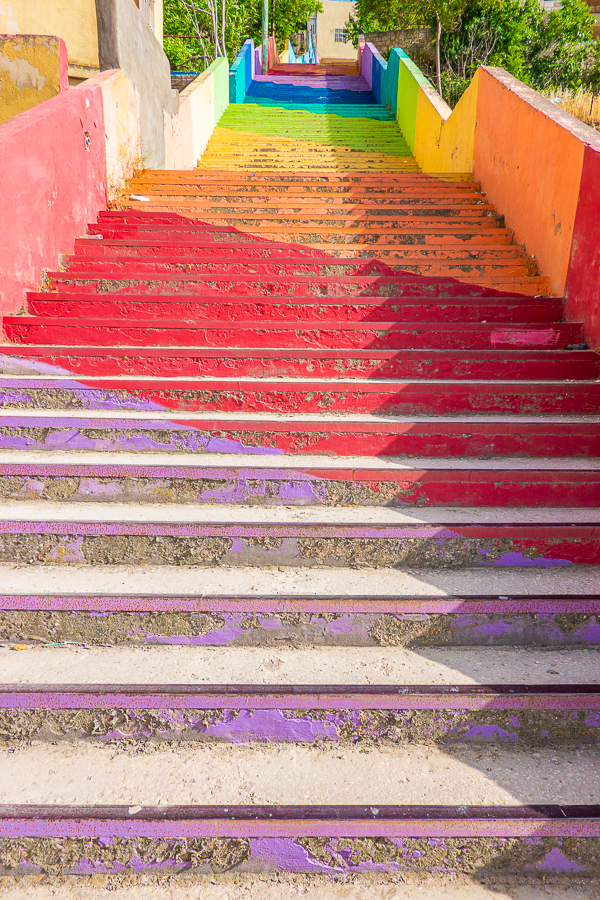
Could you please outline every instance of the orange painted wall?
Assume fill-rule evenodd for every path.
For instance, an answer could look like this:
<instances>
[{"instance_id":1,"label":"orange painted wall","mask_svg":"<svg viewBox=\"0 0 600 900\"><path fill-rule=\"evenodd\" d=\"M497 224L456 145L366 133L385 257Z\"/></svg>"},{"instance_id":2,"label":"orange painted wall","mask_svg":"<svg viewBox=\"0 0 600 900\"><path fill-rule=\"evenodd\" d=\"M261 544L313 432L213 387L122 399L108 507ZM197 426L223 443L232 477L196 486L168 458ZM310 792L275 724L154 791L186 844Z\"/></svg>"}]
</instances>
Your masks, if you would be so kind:
<instances>
[{"instance_id":1,"label":"orange painted wall","mask_svg":"<svg viewBox=\"0 0 600 900\"><path fill-rule=\"evenodd\" d=\"M585 145L582 139L589 130L531 89L498 68L480 68L477 120L474 150L474 177L480 181L488 198L505 217L507 226L513 229L517 240L525 245L528 253L536 257L542 273L550 277L552 290L557 296L563 293L566 281L579 193Z\"/></svg>"}]
</instances>

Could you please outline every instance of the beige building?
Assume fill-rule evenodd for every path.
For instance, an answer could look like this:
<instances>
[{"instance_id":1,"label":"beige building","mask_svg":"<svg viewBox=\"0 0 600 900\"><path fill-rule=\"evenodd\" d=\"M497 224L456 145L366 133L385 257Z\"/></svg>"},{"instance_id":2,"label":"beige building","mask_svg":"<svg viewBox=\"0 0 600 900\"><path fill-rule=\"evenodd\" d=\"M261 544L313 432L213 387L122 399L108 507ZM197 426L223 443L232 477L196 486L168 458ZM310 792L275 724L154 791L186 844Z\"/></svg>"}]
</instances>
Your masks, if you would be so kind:
<instances>
[{"instance_id":1,"label":"beige building","mask_svg":"<svg viewBox=\"0 0 600 900\"><path fill-rule=\"evenodd\" d=\"M98 43L97 8L96 0L0 0L0 34L39 34L60 36L67 46L69 65L69 79L71 84L76 84L100 71ZM163 0L134 0L142 16L152 29L162 45L163 34Z\"/></svg>"},{"instance_id":2,"label":"beige building","mask_svg":"<svg viewBox=\"0 0 600 900\"><path fill-rule=\"evenodd\" d=\"M323 9L322 13L317 14L317 50L321 61L330 59L335 60L341 59L356 60L357 52L350 41L346 39L346 24L353 9L353 0L321 0Z\"/></svg>"}]
</instances>

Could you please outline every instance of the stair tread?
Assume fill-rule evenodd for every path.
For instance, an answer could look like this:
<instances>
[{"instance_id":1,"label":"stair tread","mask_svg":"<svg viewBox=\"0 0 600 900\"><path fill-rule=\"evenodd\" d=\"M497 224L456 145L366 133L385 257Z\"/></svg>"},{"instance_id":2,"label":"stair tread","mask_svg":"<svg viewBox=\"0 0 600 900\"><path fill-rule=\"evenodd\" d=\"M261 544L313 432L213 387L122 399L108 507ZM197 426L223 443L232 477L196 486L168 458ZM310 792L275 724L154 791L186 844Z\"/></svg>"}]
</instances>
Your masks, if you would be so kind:
<instances>
[{"instance_id":1,"label":"stair tread","mask_svg":"<svg viewBox=\"0 0 600 900\"><path fill-rule=\"evenodd\" d=\"M158 509L146 504L115 505L108 508L104 503L77 503L49 501L6 501L0 501L0 522L60 523L171 524L175 526L211 524L236 527L266 525L294 527L319 526L331 529L364 525L386 528L396 526L478 525L519 526L595 526L600 531L600 508L538 507L503 508L495 507L436 507L412 509L383 507L265 507L175 503L161 505Z\"/></svg>"},{"instance_id":2,"label":"stair tread","mask_svg":"<svg viewBox=\"0 0 600 900\"><path fill-rule=\"evenodd\" d=\"M184 453L141 455L137 453L117 452L96 453L82 450L75 454L67 451L16 451L0 449L0 472L3 467L25 466L47 468L58 466L69 468L93 467L114 468L120 467L141 468L149 472L165 466L174 471L180 470L184 476L187 469L202 469L220 471L246 469L279 471L293 471L329 470L343 473L364 472L401 477L406 474L425 472L454 473L458 476L475 472L544 474L554 472L562 474L588 472L593 475L600 471L600 458L588 457L574 457L526 458L493 456L487 459L446 457L401 458L356 456L344 459L333 456L299 456L295 454L279 454L266 457L256 456L250 461L241 460L239 454L213 454L209 460L200 462L197 455Z\"/></svg>"},{"instance_id":3,"label":"stair tread","mask_svg":"<svg viewBox=\"0 0 600 900\"><path fill-rule=\"evenodd\" d=\"M500 596L521 595L576 596L597 594L600 581L600 566L542 569L538 568L432 569L381 568L375 569L276 567L204 567L200 570L194 568L135 564L127 566L95 566L93 580L88 566L57 567L52 565L31 564L18 566L0 563L0 581L4 594L74 594L89 596L104 592L116 596L136 597L141 593L155 597L164 597L179 593L183 595L217 595L251 599L267 594L284 598L304 597L327 598L343 596L369 595L404 599L412 597L432 598L441 594L470 597L492 592ZM535 649L531 648L519 654L527 658ZM50 673L38 677L39 682L50 677Z\"/></svg>"},{"instance_id":4,"label":"stair tread","mask_svg":"<svg viewBox=\"0 0 600 900\"><path fill-rule=\"evenodd\" d=\"M106 766L107 754L105 749L89 744L73 747L63 742L55 746L39 743L16 750L0 750L0 799L7 804L57 804L62 805L123 804L128 810L128 830L132 828L130 806L169 805L301 804L318 795L321 804L410 804L510 806L516 809L527 803L593 804L597 800L599 751L595 749L542 750L535 760L520 751L508 750L498 756L496 749L466 748L449 755L434 747L424 752L422 747L378 748L377 752L365 755L359 748L346 748L340 760L339 750L292 747L230 748L215 744L178 747L177 753L149 752L135 756L126 750L112 750L109 770ZM203 772L202 778L182 778L182 772ZM30 776L32 772L45 773L42 785Z\"/></svg>"},{"instance_id":5,"label":"stair tread","mask_svg":"<svg viewBox=\"0 0 600 900\"><path fill-rule=\"evenodd\" d=\"M106 647L66 645L42 645L29 642L18 654L6 647L3 651L3 686L112 684L116 673L123 684L146 686L169 684L221 685L380 685L397 686L399 677L403 686L502 685L513 684L559 686L598 685L597 650L584 648L554 649L528 649L503 647L451 648L429 647L417 651L404 647L220 647L217 654L212 648L197 646Z\"/></svg>"}]
</instances>

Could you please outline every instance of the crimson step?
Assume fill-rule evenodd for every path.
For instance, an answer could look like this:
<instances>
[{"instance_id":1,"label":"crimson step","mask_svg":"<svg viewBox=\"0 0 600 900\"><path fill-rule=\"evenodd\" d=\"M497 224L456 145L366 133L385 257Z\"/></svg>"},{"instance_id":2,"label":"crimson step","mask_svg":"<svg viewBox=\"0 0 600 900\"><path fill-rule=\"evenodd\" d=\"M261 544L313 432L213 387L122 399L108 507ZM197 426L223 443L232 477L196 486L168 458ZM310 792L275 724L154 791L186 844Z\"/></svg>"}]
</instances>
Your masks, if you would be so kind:
<instances>
[{"instance_id":1,"label":"crimson step","mask_svg":"<svg viewBox=\"0 0 600 900\"><path fill-rule=\"evenodd\" d=\"M85 505L55 504L49 515L39 504L12 503L0 507L0 562L8 564L80 565L247 566L366 567L374 568L423 567L431 569L487 567L599 565L600 561L600 520L594 521L594 512L579 511L576 522L572 511L549 511L554 521L536 511L499 511L478 515L478 524L468 524L473 512L467 509L450 511L436 510L406 514L404 523L358 521L346 511L347 524L319 523L296 511L297 521L287 522L276 516L277 510L251 510L254 520L240 522L240 510L232 510L235 521L219 521L215 507L209 507L212 520L203 521L204 510L198 507L184 515L184 507L177 507L177 522L158 520L147 506L128 506L112 511L112 518L101 516L95 508L85 517ZM383 510L373 510L370 517L384 519Z\"/></svg>"},{"instance_id":2,"label":"crimson step","mask_svg":"<svg viewBox=\"0 0 600 900\"><path fill-rule=\"evenodd\" d=\"M431 323L427 325L383 322L371 325L360 322L320 322L318 326L305 327L300 331L287 322L214 322L193 323L176 320L138 320L134 323L118 319L96 319L15 316L3 318L3 326L8 339L16 343L76 345L161 346L241 348L298 349L334 348L351 350L416 349L426 350L525 349L565 349L571 346L579 346L582 339L582 325L570 323L540 324L532 323L497 325L489 323Z\"/></svg>"},{"instance_id":3,"label":"crimson step","mask_svg":"<svg viewBox=\"0 0 600 900\"><path fill-rule=\"evenodd\" d=\"M210 873L214 883L215 873L223 871L321 873L343 877L364 872L404 873L439 872L440 848L452 861L452 874L486 877L529 876L542 872L544 878L575 870L579 877L596 877L600 830L600 809L596 806L540 805L514 806L291 806L254 804L246 806L138 806L59 806L7 805L0 807L0 834L7 847L7 871L11 874L46 874L50 849L57 855L52 871L60 875L133 874ZM123 862L115 863L115 841Z\"/></svg>"},{"instance_id":4,"label":"crimson step","mask_svg":"<svg viewBox=\"0 0 600 900\"><path fill-rule=\"evenodd\" d=\"M329 646L425 646L448 647L545 646L551 647L590 646L600 645L600 595L456 596L405 598L369 596L264 596L240 597L201 595L149 595L0 594L4 639L19 643L72 641L95 645L161 644L203 646L282 646L282 642Z\"/></svg>"},{"instance_id":5,"label":"crimson step","mask_svg":"<svg viewBox=\"0 0 600 900\"><path fill-rule=\"evenodd\" d=\"M86 375L176 376L185 377L259 377L394 378L453 378L557 380L595 379L600 374L600 356L589 350L548 350L526 349L496 350L411 350L394 351L360 350L342 354L334 349L259 350L152 347L139 347L133 356L128 349L111 346L71 347L18 344L1 346L0 372L8 374L41 374L39 363Z\"/></svg>"},{"instance_id":6,"label":"crimson step","mask_svg":"<svg viewBox=\"0 0 600 900\"><path fill-rule=\"evenodd\" d=\"M254 298L228 296L221 298L196 296L190 297L138 294L103 295L66 291L27 293L27 303L30 314L41 317L66 316L77 318L124 318L196 320L200 319L233 321L286 320L313 322L321 320L357 321L458 322L555 322L562 316L562 301L557 298L514 298L486 300L476 297L452 298L442 301L428 302L422 298L402 298L401 304L393 299L381 297L360 297L351 302L336 302L330 298L318 299L313 296L293 296L284 300L262 296Z\"/></svg>"},{"instance_id":7,"label":"crimson step","mask_svg":"<svg viewBox=\"0 0 600 900\"><path fill-rule=\"evenodd\" d=\"M32 684L0 684L0 727L5 731L17 730L34 709L38 714L28 736L30 740L90 738L85 721L72 713L94 710L94 740L131 739L252 741L310 743L316 741L354 743L376 739L394 744L412 743L471 744L491 743L538 747L597 743L600 724L600 686L596 684L554 685L422 685L182 684Z\"/></svg>"},{"instance_id":8,"label":"crimson step","mask_svg":"<svg viewBox=\"0 0 600 900\"><path fill-rule=\"evenodd\" d=\"M0 379L0 408L22 408L25 403L33 409L114 409L139 409L147 401L168 410L215 413L248 412L287 414L371 414L380 416L417 415L458 415L470 413L549 414L600 414L600 381L575 382L463 381L364 381L279 379L235 380L163 378L147 377L141 379L82 376L75 384L67 375L51 378L36 377L16 378L3 375Z\"/></svg>"},{"instance_id":9,"label":"crimson step","mask_svg":"<svg viewBox=\"0 0 600 900\"><path fill-rule=\"evenodd\" d=\"M181 259L177 256L165 257L132 257L104 259L95 259L85 256L69 257L66 262L66 272L79 274L84 272L96 275L153 274L203 274L240 275L246 278L257 276L285 276L292 280L307 275L345 278L352 277L376 276L385 278L403 275L412 268L418 267L421 274L431 265L467 271L465 267L492 271L509 270L515 274L530 274L532 264L524 257L508 259L482 260L471 260L465 257L454 260L421 259L408 257L398 264L382 263L349 259L331 259L315 261L300 260L289 262L285 260L261 261L251 258L246 260L239 252L235 257L225 258L213 255L198 259Z\"/></svg>"},{"instance_id":10,"label":"crimson step","mask_svg":"<svg viewBox=\"0 0 600 900\"><path fill-rule=\"evenodd\" d=\"M486 288L477 284L466 284L446 276L423 277L410 273L399 275L359 275L346 277L258 275L250 280L246 274L238 275L222 274L145 273L134 270L104 276L73 269L67 272L48 272L48 279L53 286L69 290L87 290L102 293L130 293L135 284L136 292L160 294L171 293L197 293L200 289L211 295L233 294L254 296L265 294L272 296L317 296L321 298L331 296L347 297L368 296L441 298L460 297L486 297ZM491 296L499 296L495 290Z\"/></svg>"},{"instance_id":11,"label":"crimson step","mask_svg":"<svg viewBox=\"0 0 600 900\"><path fill-rule=\"evenodd\" d=\"M437 460L434 467L425 460L385 468L368 468L368 461L343 468L322 462L320 466L310 466L296 457L280 460L278 466L243 467L230 463L199 466L179 461L174 466L113 461L107 464L83 462L6 462L0 456L0 495L4 500L33 499L76 502L204 503L268 506L382 506L404 508L476 506L517 507L526 506L600 508L600 464L578 469L558 460L550 467L541 463L534 468L516 460L511 466L497 462Z\"/></svg>"},{"instance_id":12,"label":"crimson step","mask_svg":"<svg viewBox=\"0 0 600 900\"><path fill-rule=\"evenodd\" d=\"M276 454L280 453L321 454L346 457L361 456L485 457L492 456L551 457L600 457L600 416L540 416L398 417L384 421L374 417L340 418L321 416L317 419L300 416L287 418L257 414L250 420L234 414L213 416L189 413L171 413L171 420L154 411L145 415L138 411L128 414L118 409L113 413L101 411L92 416L83 410L52 414L34 411L18 414L3 410L0 416L0 448L14 450L85 450L161 452Z\"/></svg>"}]
</instances>

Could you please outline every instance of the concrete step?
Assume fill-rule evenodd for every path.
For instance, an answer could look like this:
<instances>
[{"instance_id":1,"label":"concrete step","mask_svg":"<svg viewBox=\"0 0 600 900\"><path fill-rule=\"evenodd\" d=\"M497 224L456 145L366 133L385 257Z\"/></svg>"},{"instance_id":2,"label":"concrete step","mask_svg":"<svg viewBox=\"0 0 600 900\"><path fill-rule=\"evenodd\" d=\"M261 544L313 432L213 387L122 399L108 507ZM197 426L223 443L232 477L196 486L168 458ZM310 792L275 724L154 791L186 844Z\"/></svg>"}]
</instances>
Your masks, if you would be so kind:
<instances>
[{"instance_id":1,"label":"concrete step","mask_svg":"<svg viewBox=\"0 0 600 900\"><path fill-rule=\"evenodd\" d=\"M427 301L422 298L403 298L401 303L393 299L378 297L360 297L351 302L328 298L318 299L313 296L282 298L263 296L252 298L241 296L214 297L166 295L130 294L104 295L63 291L27 293L27 307L32 315L45 317L68 316L74 318L125 318L235 320L288 320L311 323L319 320L400 322L431 321L521 323L525 322L554 323L562 316L562 301L557 298L514 298L496 299L470 298ZM215 261L199 268L219 270L219 262ZM232 267L242 272L243 264Z\"/></svg>"},{"instance_id":2,"label":"concrete step","mask_svg":"<svg viewBox=\"0 0 600 900\"><path fill-rule=\"evenodd\" d=\"M468 747L448 753L431 747L424 759L422 747L359 752L278 746L258 751L243 747L192 747L135 755L86 744L49 746L40 743L2 756L0 795L6 801L0 812L12 873L42 869L48 843L61 853L55 872L109 871L150 867L156 872L233 869L341 873L413 869L431 870L439 859L440 838L444 838L444 859L451 858L453 871L521 875L530 868L552 873L577 866L578 875L592 875L599 822L593 794L597 779L597 749L541 751L534 759L521 752L496 753ZM306 798L317 791L327 805L306 806ZM116 867L114 843L119 847L120 866ZM45 772L43 784L30 772ZM111 842L101 839L109 830Z\"/></svg>"},{"instance_id":3,"label":"concrete step","mask_svg":"<svg viewBox=\"0 0 600 900\"><path fill-rule=\"evenodd\" d=\"M223 890L227 891L227 900L245 900L249 894L261 900L296 900L298 890L302 890L308 900L379 900L385 890L388 900L422 900L425 880L427 888L437 900L504 900L508 889L515 900L598 900L597 887L575 883L568 877L554 875L553 881L533 882L529 877L523 883L508 887L496 877L491 886L464 874L443 875L423 872L418 874L410 868L403 873L371 871L354 877L351 882L346 878L334 879L317 864L311 873L263 871L259 874L242 871L220 873L213 861L211 874L192 875L173 881L166 887L144 886L144 875L129 874L127 887L120 888L120 900L144 900L167 897L171 900L223 900ZM17 879L6 879L3 889L8 900L21 900L25 883L30 900L89 900L88 880L80 876L40 881L39 875L28 876L22 875ZM94 875L95 883L111 882L113 875Z\"/></svg>"},{"instance_id":4,"label":"concrete step","mask_svg":"<svg viewBox=\"0 0 600 900\"><path fill-rule=\"evenodd\" d=\"M120 595L44 594L3 594L0 599L0 640L19 645L158 645L260 647L283 648L291 646L396 647L428 648L435 647L596 647L600 642L600 598L597 594L448 597L358 596L218 596L192 594L124 595L122 582ZM580 582L576 579L567 586L576 591ZM131 590L136 588L135 577L129 576ZM159 584L166 578L163 570Z\"/></svg>"},{"instance_id":5,"label":"concrete step","mask_svg":"<svg viewBox=\"0 0 600 900\"><path fill-rule=\"evenodd\" d=\"M160 410L130 410L118 408L114 410L95 410L92 417L86 410L66 410L59 413L28 409L23 412L0 409L0 449L56 450L117 452L124 451L171 453L239 453L271 456L286 452L346 457L361 456L445 456L568 457L600 456L600 416L481 416L401 417L353 416L342 419L334 416L270 416L256 412L250 420L236 413L218 415Z\"/></svg>"},{"instance_id":6,"label":"concrete step","mask_svg":"<svg viewBox=\"0 0 600 900\"><path fill-rule=\"evenodd\" d=\"M40 500L119 503L197 503L305 506L382 506L391 507L460 506L543 506L600 507L600 460L505 460L418 460L374 466L371 459L354 458L351 467L334 457L315 458L286 455L256 458L256 466L240 466L238 456L216 455L209 465L199 466L197 457L186 455L148 459L130 454L54 453L42 454L4 451L0 456L0 498L7 500Z\"/></svg>"},{"instance_id":7,"label":"concrete step","mask_svg":"<svg viewBox=\"0 0 600 900\"><path fill-rule=\"evenodd\" d=\"M376 741L385 744L501 744L527 748L594 745L600 741L600 684L524 685L433 685L278 684L191 684L173 683L149 685L122 683L79 684L62 681L55 684L0 684L0 734L4 740L160 740L313 744L318 741L355 745Z\"/></svg>"},{"instance_id":8,"label":"concrete step","mask_svg":"<svg viewBox=\"0 0 600 900\"><path fill-rule=\"evenodd\" d=\"M334 349L243 349L179 348L155 346L138 346L132 356L131 349L114 346L66 346L17 344L0 347L0 372L4 374L43 374L78 373L85 375L174 376L221 376L279 377L284 376L338 378L453 378L558 380L596 379L600 371L600 357L591 350L536 349L531 347L500 350L355 350L340 352Z\"/></svg>"},{"instance_id":9,"label":"concrete step","mask_svg":"<svg viewBox=\"0 0 600 900\"><path fill-rule=\"evenodd\" d=\"M91 582L87 566L0 566L3 602L8 604L7 595L26 596L66 595L132 597L199 597L203 595L250 602L252 598L277 597L284 608L286 599L293 601L303 598L329 601L360 597L389 600L433 600L451 597L468 600L492 595L509 600L514 597L563 597L573 600L597 596L600 567L498 567L465 569L395 568L363 569L287 567L272 566L261 569L250 567L188 567L177 568L138 565L97 567Z\"/></svg>"},{"instance_id":10,"label":"concrete step","mask_svg":"<svg viewBox=\"0 0 600 900\"><path fill-rule=\"evenodd\" d=\"M163 505L158 512L146 504L114 506L107 515L106 504L6 501L0 505L0 559L4 562L67 565L125 565L130 564L263 566L268 565L363 567L416 566L444 567L594 565L600 563L600 515L598 509L548 509L430 508L416 512L378 507L341 508L222 506L195 504Z\"/></svg>"},{"instance_id":11,"label":"concrete step","mask_svg":"<svg viewBox=\"0 0 600 900\"><path fill-rule=\"evenodd\" d=\"M149 403L166 409L208 413L255 412L282 414L320 414L324 412L335 415L372 414L380 416L462 415L471 413L548 414L598 414L600 410L600 381L524 381L412 380L408 381L392 380L329 379L320 381L296 378L189 379L146 376L135 378L124 376L84 376L78 383L68 376L58 375L51 378L30 375L18 377L0 376L1 405L6 409L21 409L25 402L30 408L52 410L115 408L115 395L120 409L138 409Z\"/></svg>"},{"instance_id":12,"label":"concrete step","mask_svg":"<svg viewBox=\"0 0 600 900\"><path fill-rule=\"evenodd\" d=\"M3 318L3 327L9 339L15 343L77 345L161 346L247 348L284 349L411 350L566 349L570 347L581 348L582 332L581 325L572 323L453 323L357 322L321 321L299 329L288 321L214 321L197 322L172 319L140 319L124 322L122 318L104 319L70 318L43 316L8 316Z\"/></svg>"},{"instance_id":13,"label":"concrete step","mask_svg":"<svg viewBox=\"0 0 600 900\"><path fill-rule=\"evenodd\" d=\"M380 748L365 754L358 748L332 749L278 746L258 748L195 745L139 754L82 743L77 745L40 743L19 750L0 750L0 779L1 819L7 819L7 806L26 804L68 806L100 805L153 806L166 813L170 806L193 806L199 811L208 804L224 819L228 806L246 805L246 820L262 819L261 806L267 806L275 823L279 817L276 806L303 804L316 793L324 799L313 811L314 819L335 817L333 809L327 817L320 812L324 805L341 806L351 802L383 808L383 821L387 804L411 805L507 807L522 814L521 804L541 805L555 803L567 806L576 802L593 805L597 795L599 750L595 748L573 750L541 750L535 759L518 751L495 752L495 748L458 748L449 754L433 747ZM370 814L371 834L385 833L377 811ZM132 825L137 813L123 810ZM32 771L43 773L43 777L31 777ZM491 809L485 818L494 817ZM161 817L168 822L173 815Z\"/></svg>"}]
</instances>

